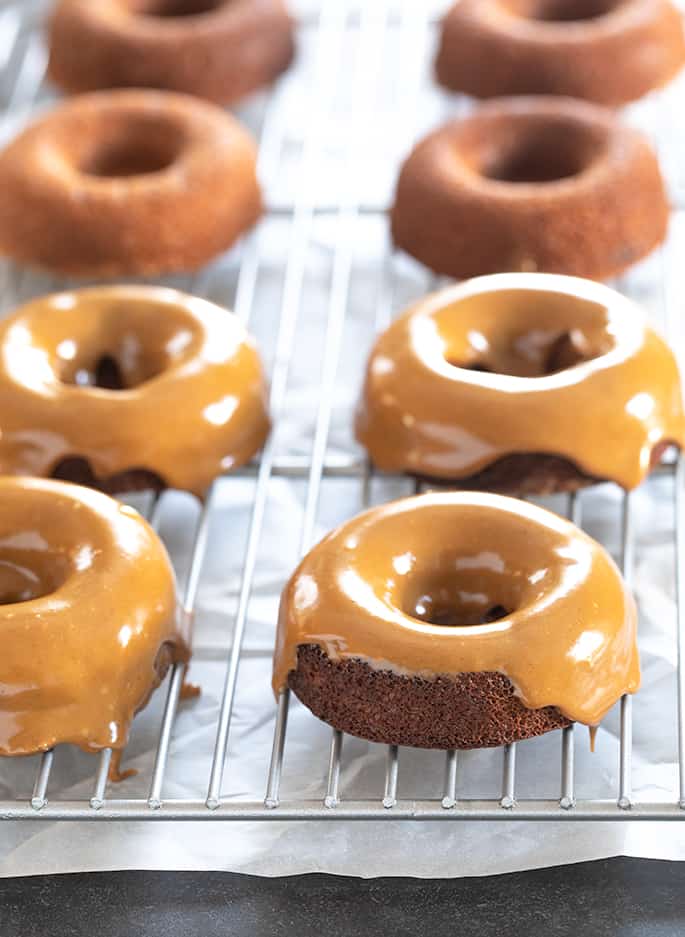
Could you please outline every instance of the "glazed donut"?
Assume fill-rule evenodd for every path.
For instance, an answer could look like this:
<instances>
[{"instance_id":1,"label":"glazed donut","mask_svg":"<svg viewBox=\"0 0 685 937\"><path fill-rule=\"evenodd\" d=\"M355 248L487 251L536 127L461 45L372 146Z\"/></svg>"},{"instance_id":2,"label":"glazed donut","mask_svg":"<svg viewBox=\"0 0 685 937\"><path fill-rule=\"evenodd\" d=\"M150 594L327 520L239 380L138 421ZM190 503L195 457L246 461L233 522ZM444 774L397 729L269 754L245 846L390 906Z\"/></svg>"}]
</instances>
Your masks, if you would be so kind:
<instances>
[{"instance_id":1,"label":"glazed donut","mask_svg":"<svg viewBox=\"0 0 685 937\"><path fill-rule=\"evenodd\" d=\"M685 40L681 12L668 0L459 0L444 18L436 66L437 78L445 87L481 98L521 94L554 94L586 99L612 107L628 103L667 83L685 65Z\"/></svg>"},{"instance_id":2,"label":"glazed donut","mask_svg":"<svg viewBox=\"0 0 685 937\"><path fill-rule=\"evenodd\" d=\"M203 496L215 477L249 460L264 442L269 430L265 380L256 348L236 317L211 303L167 289L139 286L95 288L49 296L30 302L0 323L0 398L4 401L0 422L0 474L50 476L91 484L109 492L170 486Z\"/></svg>"},{"instance_id":3,"label":"glazed donut","mask_svg":"<svg viewBox=\"0 0 685 937\"><path fill-rule=\"evenodd\" d=\"M392 211L392 230L395 244L438 273L460 278L500 272L536 270L602 279L611 278L646 255L666 237L670 209L656 156L639 131L621 125L611 113L588 103L559 98L514 98L483 105L472 116L444 125L417 145L402 167Z\"/></svg>"},{"instance_id":4,"label":"glazed donut","mask_svg":"<svg viewBox=\"0 0 685 937\"><path fill-rule=\"evenodd\" d=\"M598 480L610 480L629 490L637 486L669 445L685 446L685 421L680 380L675 356L633 303L607 287L585 280L542 274L511 274L480 278L428 296L395 321L378 340L370 356L364 390L357 413L356 434L378 468L476 488L524 494L571 490Z\"/></svg>"},{"instance_id":5,"label":"glazed donut","mask_svg":"<svg viewBox=\"0 0 685 937\"><path fill-rule=\"evenodd\" d=\"M261 197L257 181L255 148L249 136L233 118L211 105L186 96L150 91L117 91L80 96L57 107L18 136L0 154L0 252L19 262L65 274L104 277L132 274L151 275L195 270L232 245L260 217Z\"/></svg>"},{"instance_id":6,"label":"glazed donut","mask_svg":"<svg viewBox=\"0 0 685 937\"><path fill-rule=\"evenodd\" d=\"M441 493L410 498L367 511L330 534L304 559L285 588L281 601L274 669L274 688L277 693L287 686L321 719L350 734L382 743L443 749L497 746L534 736L576 721L595 726L622 694L635 692L639 685L635 605L612 560L599 545L567 521L543 509L512 499L481 493Z\"/></svg>"},{"instance_id":7,"label":"glazed donut","mask_svg":"<svg viewBox=\"0 0 685 937\"><path fill-rule=\"evenodd\" d=\"M70 743L91 751L108 747L123 749L134 714L144 706L171 663L189 660L190 626L177 604L174 575L166 551L151 527L134 511L101 493L56 481L0 478L0 613L4 648L0 660L0 682L3 702L0 711L0 755L25 755L49 749L60 743Z\"/></svg>"},{"instance_id":8,"label":"glazed donut","mask_svg":"<svg viewBox=\"0 0 685 937\"><path fill-rule=\"evenodd\" d=\"M96 0L59 0L48 25L50 53L48 72L53 81L67 91L77 93L117 87L149 87L188 93L224 104L232 103L276 79L291 63L294 52L293 23L282 0Z\"/></svg>"}]
</instances>

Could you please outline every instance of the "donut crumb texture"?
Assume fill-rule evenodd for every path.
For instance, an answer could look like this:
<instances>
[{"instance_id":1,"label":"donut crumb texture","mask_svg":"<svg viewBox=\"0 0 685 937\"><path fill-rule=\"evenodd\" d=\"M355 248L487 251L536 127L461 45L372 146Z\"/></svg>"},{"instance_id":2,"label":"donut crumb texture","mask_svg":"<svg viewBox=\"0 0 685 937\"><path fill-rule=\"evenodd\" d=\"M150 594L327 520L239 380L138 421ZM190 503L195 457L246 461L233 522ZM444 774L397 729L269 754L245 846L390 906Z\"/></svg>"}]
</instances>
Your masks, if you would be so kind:
<instances>
[{"instance_id":1,"label":"donut crumb texture","mask_svg":"<svg viewBox=\"0 0 685 937\"><path fill-rule=\"evenodd\" d=\"M496 747L540 735L552 730L569 726L571 722L555 706L528 710L516 696L513 685L504 675L495 672L461 673L453 676L439 675L432 679L402 676L387 670L376 670L360 659L332 661L318 645L299 645L296 668L288 675L288 685L296 695L316 716L337 729L373 742L443 750Z\"/></svg>"}]
</instances>

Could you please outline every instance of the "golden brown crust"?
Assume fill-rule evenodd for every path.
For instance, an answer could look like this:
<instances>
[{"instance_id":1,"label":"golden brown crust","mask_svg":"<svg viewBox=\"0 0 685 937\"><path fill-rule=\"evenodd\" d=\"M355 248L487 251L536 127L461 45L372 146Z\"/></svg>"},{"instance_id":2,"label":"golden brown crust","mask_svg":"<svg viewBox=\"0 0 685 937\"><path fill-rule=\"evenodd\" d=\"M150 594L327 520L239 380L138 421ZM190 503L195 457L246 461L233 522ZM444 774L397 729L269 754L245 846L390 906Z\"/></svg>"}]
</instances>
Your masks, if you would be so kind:
<instances>
[{"instance_id":1,"label":"golden brown crust","mask_svg":"<svg viewBox=\"0 0 685 937\"><path fill-rule=\"evenodd\" d=\"M250 137L232 117L210 104L186 96L154 91L113 91L80 96L57 107L31 125L0 153L0 185L4 194L0 207L0 252L18 262L64 274L93 276L146 275L195 270L228 248L260 217L261 195L256 176L256 150Z\"/></svg>"},{"instance_id":2,"label":"golden brown crust","mask_svg":"<svg viewBox=\"0 0 685 937\"><path fill-rule=\"evenodd\" d=\"M266 382L257 350L241 323L231 313L208 302L172 290L143 286L94 288L44 297L26 304L0 323L0 396L5 403L0 418L0 474L50 476L95 485L109 492L166 486L187 490L202 498L215 477L247 462L260 449L270 430Z\"/></svg>"},{"instance_id":3,"label":"golden brown crust","mask_svg":"<svg viewBox=\"0 0 685 937\"><path fill-rule=\"evenodd\" d=\"M644 135L622 124L608 111L588 103L559 98L510 98L483 105L471 116L450 123L430 134L416 146L401 169L392 210L392 232L396 245L436 272L461 279L491 273L515 271L537 271L568 274L600 280L609 279L644 257L666 237L670 208L656 157Z\"/></svg>"},{"instance_id":4,"label":"golden brown crust","mask_svg":"<svg viewBox=\"0 0 685 937\"><path fill-rule=\"evenodd\" d=\"M72 743L88 751L125 747L132 718L143 707L171 664L190 659L190 621L177 604L174 576L166 551L151 527L133 510L97 492L56 481L0 478L0 619L4 649L0 659L0 680L3 690L0 712L0 755L22 755L47 750L61 743Z\"/></svg>"},{"instance_id":5,"label":"golden brown crust","mask_svg":"<svg viewBox=\"0 0 685 937\"><path fill-rule=\"evenodd\" d=\"M670 0L460 0L444 18L436 67L438 80L446 87L482 98L522 94L555 94L585 99L616 107L638 98L669 81L685 65L685 40L681 14Z\"/></svg>"},{"instance_id":6,"label":"golden brown crust","mask_svg":"<svg viewBox=\"0 0 685 937\"><path fill-rule=\"evenodd\" d=\"M516 697L511 682L500 673L492 672L441 675L429 680L419 676L404 676L385 670L375 670L359 659L332 660L317 645L305 645L298 648L296 669L288 674L288 685L303 703L319 718L341 731L375 742L435 749L467 749L499 746L530 738L571 724L556 708L526 709Z\"/></svg>"},{"instance_id":7,"label":"golden brown crust","mask_svg":"<svg viewBox=\"0 0 685 937\"><path fill-rule=\"evenodd\" d=\"M623 694L635 692L640 681L634 603L612 560L600 546L563 518L519 500L481 493L451 492L417 496L371 509L335 529L305 557L289 581L281 598L272 683L276 694L289 685L314 712L338 728L378 741L434 747L475 747L528 737L575 720L594 726Z\"/></svg>"},{"instance_id":8,"label":"golden brown crust","mask_svg":"<svg viewBox=\"0 0 685 937\"><path fill-rule=\"evenodd\" d=\"M229 104L274 81L291 63L294 53L293 23L282 0L217 0L212 4L198 0L159 0L134 3L129 0L59 0L49 22L49 76L67 92L78 93L117 87L147 87L187 93L223 104Z\"/></svg>"}]
</instances>

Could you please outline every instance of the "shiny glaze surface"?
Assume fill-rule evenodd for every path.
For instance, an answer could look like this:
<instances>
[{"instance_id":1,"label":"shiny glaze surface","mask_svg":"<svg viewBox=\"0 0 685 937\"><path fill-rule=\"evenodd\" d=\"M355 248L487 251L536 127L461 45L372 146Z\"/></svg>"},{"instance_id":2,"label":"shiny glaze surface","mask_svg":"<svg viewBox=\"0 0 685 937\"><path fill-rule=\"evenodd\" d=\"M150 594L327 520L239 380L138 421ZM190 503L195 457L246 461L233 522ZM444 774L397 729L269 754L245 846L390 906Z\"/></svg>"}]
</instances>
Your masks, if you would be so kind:
<instances>
[{"instance_id":1,"label":"shiny glaze surface","mask_svg":"<svg viewBox=\"0 0 685 937\"><path fill-rule=\"evenodd\" d=\"M282 596L274 665L274 691L281 690L296 662L298 645L318 644L331 659L360 658L375 667L418 676L495 671L508 676L525 707L557 706L567 718L595 725L622 694L636 692L640 682L635 605L613 562L602 547L563 518L519 500L478 493L432 493L373 508L332 532L302 560ZM504 616L484 624L474 624L499 607ZM460 621L460 625L431 624L431 621Z\"/></svg>"},{"instance_id":2,"label":"shiny glaze surface","mask_svg":"<svg viewBox=\"0 0 685 937\"><path fill-rule=\"evenodd\" d=\"M663 340L647 324L643 313L626 298L605 286L580 279L541 274L508 274L479 278L426 297L394 322L378 340L370 358L356 423L357 436L379 469L453 480L470 476L503 457L517 453L539 453L564 457L589 476L612 480L629 490L637 486L649 472L653 450L666 441L682 447L685 437L681 384L675 357Z\"/></svg>"},{"instance_id":3,"label":"shiny glaze surface","mask_svg":"<svg viewBox=\"0 0 685 937\"><path fill-rule=\"evenodd\" d=\"M174 572L159 538L137 512L100 493L85 488L49 480L1 478L0 483L0 623L3 650L0 660L0 755L19 755L45 750L65 741L87 750L125 746L132 718L160 681L160 666L172 660L189 659L190 624L177 606Z\"/></svg>"},{"instance_id":4,"label":"shiny glaze surface","mask_svg":"<svg viewBox=\"0 0 685 937\"><path fill-rule=\"evenodd\" d=\"M63 458L86 458L97 478L107 478L133 468L156 473L168 486L188 490L202 497L215 477L248 460L262 445L269 431L265 381L257 350L236 316L205 301L162 288L132 286L97 288L45 297L29 303L0 324L0 397L4 403L0 417L0 474L49 476ZM116 361L125 389L119 391L89 385L103 356Z\"/></svg>"}]
</instances>

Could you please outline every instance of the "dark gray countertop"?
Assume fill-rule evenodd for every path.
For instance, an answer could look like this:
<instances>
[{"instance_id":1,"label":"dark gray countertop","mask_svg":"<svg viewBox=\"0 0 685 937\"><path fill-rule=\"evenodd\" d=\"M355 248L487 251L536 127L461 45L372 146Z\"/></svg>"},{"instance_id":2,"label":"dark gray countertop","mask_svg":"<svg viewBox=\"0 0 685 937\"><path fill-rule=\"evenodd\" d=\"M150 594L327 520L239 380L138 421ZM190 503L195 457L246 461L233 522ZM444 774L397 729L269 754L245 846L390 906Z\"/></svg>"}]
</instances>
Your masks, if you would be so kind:
<instances>
[{"instance_id":1,"label":"dark gray countertop","mask_svg":"<svg viewBox=\"0 0 685 937\"><path fill-rule=\"evenodd\" d=\"M4 937L160 937L250 937L292 935L299 937L342 937L365 934L381 937L438 937L445 934L533 937L556 935L603 937L681 937L685 932L685 864L627 859L615 859L502 876L455 880L378 879L369 881L321 875L268 879L223 873L159 873L139 872L84 874L4 880L0 882L0 934Z\"/></svg>"}]
</instances>

